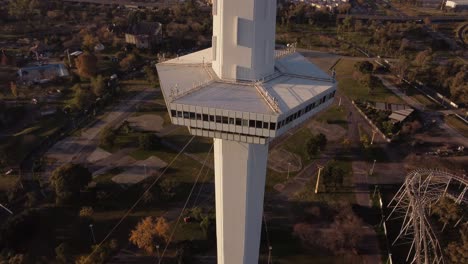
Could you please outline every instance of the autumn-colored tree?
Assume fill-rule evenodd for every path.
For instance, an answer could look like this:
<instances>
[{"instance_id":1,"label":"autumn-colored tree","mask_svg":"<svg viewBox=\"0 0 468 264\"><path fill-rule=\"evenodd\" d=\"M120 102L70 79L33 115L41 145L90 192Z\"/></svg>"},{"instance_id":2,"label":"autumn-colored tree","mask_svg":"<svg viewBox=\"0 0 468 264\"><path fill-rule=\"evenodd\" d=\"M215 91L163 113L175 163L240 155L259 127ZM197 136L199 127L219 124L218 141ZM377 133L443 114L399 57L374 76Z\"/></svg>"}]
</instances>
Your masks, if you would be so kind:
<instances>
[{"instance_id":1,"label":"autumn-colored tree","mask_svg":"<svg viewBox=\"0 0 468 264\"><path fill-rule=\"evenodd\" d=\"M456 241L450 242L445 250L446 254L451 263L456 264L464 264L468 263L468 224L464 223L461 227L459 231L460 233L460 238Z\"/></svg>"},{"instance_id":2,"label":"autumn-colored tree","mask_svg":"<svg viewBox=\"0 0 468 264\"><path fill-rule=\"evenodd\" d=\"M120 67L125 71L129 70L137 63L138 59L136 55L134 54L129 54L128 56L123 59L120 63Z\"/></svg>"},{"instance_id":3,"label":"autumn-colored tree","mask_svg":"<svg viewBox=\"0 0 468 264\"><path fill-rule=\"evenodd\" d=\"M88 218L92 217L92 216L94 212L93 208L91 207L85 206L87 207L82 207L80 210L79 214L80 218Z\"/></svg>"},{"instance_id":4,"label":"autumn-colored tree","mask_svg":"<svg viewBox=\"0 0 468 264\"><path fill-rule=\"evenodd\" d=\"M80 256L76 259L75 264L103 264L108 262L109 258L117 252L119 248L119 244L118 244L117 240L113 239L107 242L106 242L99 246L95 245L92 247L91 254L83 255L85 256Z\"/></svg>"},{"instance_id":5,"label":"autumn-colored tree","mask_svg":"<svg viewBox=\"0 0 468 264\"><path fill-rule=\"evenodd\" d=\"M100 97L104 95L106 88L106 86L103 78L102 75L98 75L98 76L94 78L93 76L91 79L91 85L93 92L96 97Z\"/></svg>"},{"instance_id":6,"label":"autumn-colored tree","mask_svg":"<svg viewBox=\"0 0 468 264\"><path fill-rule=\"evenodd\" d=\"M450 88L451 98L456 101L459 102L464 103L468 103L468 73L464 70L463 69L460 71L451 79L450 84Z\"/></svg>"},{"instance_id":7,"label":"autumn-colored tree","mask_svg":"<svg viewBox=\"0 0 468 264\"><path fill-rule=\"evenodd\" d=\"M355 250L362 239L362 232L363 222L352 210L351 206L348 204L340 204L337 209L337 213L332 224L327 228L323 228L318 229L307 223L299 223L294 225L292 234L300 239L304 246L309 247L318 247L329 251L337 255L341 255L346 254Z\"/></svg>"},{"instance_id":8,"label":"autumn-colored tree","mask_svg":"<svg viewBox=\"0 0 468 264\"><path fill-rule=\"evenodd\" d=\"M419 52L416 56L415 61L417 65L424 68L429 67L432 62L432 55L431 57L432 52L430 49Z\"/></svg>"},{"instance_id":9,"label":"autumn-colored tree","mask_svg":"<svg viewBox=\"0 0 468 264\"><path fill-rule=\"evenodd\" d=\"M15 82L10 82L10 89L12 94L16 99L18 96L17 86Z\"/></svg>"},{"instance_id":10,"label":"autumn-colored tree","mask_svg":"<svg viewBox=\"0 0 468 264\"><path fill-rule=\"evenodd\" d=\"M167 243L169 238L169 225L166 220L166 219L162 217L156 218L150 216L145 218L137 224L136 228L131 231L129 241L141 249L145 250L149 254L153 254L156 249L156 245L163 242Z\"/></svg>"},{"instance_id":11,"label":"autumn-colored tree","mask_svg":"<svg viewBox=\"0 0 468 264\"><path fill-rule=\"evenodd\" d=\"M81 110L87 106L90 102L90 96L89 91L86 90L81 87L81 85L77 84L73 86L72 89L74 92L74 99L73 97L74 107L75 107L80 110Z\"/></svg>"},{"instance_id":12,"label":"autumn-colored tree","mask_svg":"<svg viewBox=\"0 0 468 264\"><path fill-rule=\"evenodd\" d=\"M100 146L104 148L112 148L114 145L116 137L116 134L112 127L113 126L107 125L100 131L99 138L100 142Z\"/></svg>"},{"instance_id":13,"label":"autumn-colored tree","mask_svg":"<svg viewBox=\"0 0 468 264\"><path fill-rule=\"evenodd\" d=\"M97 71L97 57L93 54L89 52L86 52L81 55L75 59L75 64L77 68L78 74L83 77L88 78L95 76Z\"/></svg>"},{"instance_id":14,"label":"autumn-colored tree","mask_svg":"<svg viewBox=\"0 0 468 264\"><path fill-rule=\"evenodd\" d=\"M93 51L95 46L98 42L98 40L92 35L88 33L83 36L82 49L88 51Z\"/></svg>"},{"instance_id":15,"label":"autumn-colored tree","mask_svg":"<svg viewBox=\"0 0 468 264\"><path fill-rule=\"evenodd\" d=\"M37 0L13 0L8 2L8 13L12 16L17 18L18 19L29 19L30 17L35 11L39 4Z\"/></svg>"},{"instance_id":16,"label":"autumn-colored tree","mask_svg":"<svg viewBox=\"0 0 468 264\"><path fill-rule=\"evenodd\" d=\"M442 231L445 229L446 225L459 219L460 219L460 210L457 205L453 201L448 198L445 197L441 199L431 207L432 214L434 214L438 216L440 221L443 223Z\"/></svg>"}]
</instances>

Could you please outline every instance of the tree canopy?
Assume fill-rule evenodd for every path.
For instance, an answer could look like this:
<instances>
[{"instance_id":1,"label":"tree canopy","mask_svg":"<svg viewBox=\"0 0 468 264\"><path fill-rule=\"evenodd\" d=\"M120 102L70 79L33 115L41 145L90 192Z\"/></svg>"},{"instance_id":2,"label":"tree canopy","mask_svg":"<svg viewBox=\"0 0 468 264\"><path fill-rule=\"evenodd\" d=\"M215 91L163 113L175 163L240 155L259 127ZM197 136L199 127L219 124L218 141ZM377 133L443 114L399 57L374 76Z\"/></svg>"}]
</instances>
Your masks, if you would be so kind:
<instances>
[{"instance_id":1,"label":"tree canopy","mask_svg":"<svg viewBox=\"0 0 468 264\"><path fill-rule=\"evenodd\" d=\"M50 179L50 185L54 188L57 198L56 202L59 204L65 204L70 202L76 199L82 189L87 186L92 179L92 175L88 169L78 164L74 164L70 163L62 166L53 171L52 175Z\"/></svg>"},{"instance_id":2,"label":"tree canopy","mask_svg":"<svg viewBox=\"0 0 468 264\"><path fill-rule=\"evenodd\" d=\"M149 216L140 221L137 225L135 229L131 231L130 238L130 242L140 248L145 250L148 254L152 254L155 252L157 244L167 243L169 238L169 225L166 220L166 219L162 217L156 218Z\"/></svg>"},{"instance_id":3,"label":"tree canopy","mask_svg":"<svg viewBox=\"0 0 468 264\"><path fill-rule=\"evenodd\" d=\"M85 52L75 59L75 64L77 68L78 73L81 77L88 78L95 76L97 72L97 57L93 54L89 52Z\"/></svg>"},{"instance_id":4,"label":"tree canopy","mask_svg":"<svg viewBox=\"0 0 468 264\"><path fill-rule=\"evenodd\" d=\"M327 142L327 138L326 137L323 133L320 133L312 137L307 141L306 145L307 153L309 156L309 158L311 158L319 153L319 151L324 150L326 146Z\"/></svg>"}]
</instances>

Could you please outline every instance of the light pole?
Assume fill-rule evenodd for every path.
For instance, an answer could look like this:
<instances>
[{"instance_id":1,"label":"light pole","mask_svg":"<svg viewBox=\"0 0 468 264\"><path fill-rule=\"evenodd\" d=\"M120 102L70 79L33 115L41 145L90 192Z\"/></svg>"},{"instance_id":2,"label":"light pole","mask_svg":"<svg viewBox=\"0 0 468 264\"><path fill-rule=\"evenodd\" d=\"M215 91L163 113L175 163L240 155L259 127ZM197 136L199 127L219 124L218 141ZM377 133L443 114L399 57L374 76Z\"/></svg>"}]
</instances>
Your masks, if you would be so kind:
<instances>
[{"instance_id":1,"label":"light pole","mask_svg":"<svg viewBox=\"0 0 468 264\"><path fill-rule=\"evenodd\" d=\"M287 180L289 180L290 168L291 163L289 161L288 164L287 176Z\"/></svg>"},{"instance_id":2,"label":"light pole","mask_svg":"<svg viewBox=\"0 0 468 264\"><path fill-rule=\"evenodd\" d=\"M373 145L373 140L374 142L375 134L378 132L376 130L372 130L372 136L371 143L369 144Z\"/></svg>"},{"instance_id":3,"label":"light pole","mask_svg":"<svg viewBox=\"0 0 468 264\"><path fill-rule=\"evenodd\" d=\"M374 169L376 162L376 161L374 158L373 164L370 171L370 175L373 175Z\"/></svg>"},{"instance_id":4,"label":"light pole","mask_svg":"<svg viewBox=\"0 0 468 264\"><path fill-rule=\"evenodd\" d=\"M159 252L160 245L159 244L157 245L156 246L158 257L158 263L160 263L160 250Z\"/></svg>"},{"instance_id":5,"label":"light pole","mask_svg":"<svg viewBox=\"0 0 468 264\"><path fill-rule=\"evenodd\" d=\"M268 260L268 264L272 263L270 262L271 260L271 256L272 246L269 246Z\"/></svg>"},{"instance_id":6,"label":"light pole","mask_svg":"<svg viewBox=\"0 0 468 264\"><path fill-rule=\"evenodd\" d=\"M89 225L91 232L94 244L96 244L96 240L95 235L93 229L93 224L91 224Z\"/></svg>"},{"instance_id":7,"label":"light pole","mask_svg":"<svg viewBox=\"0 0 468 264\"><path fill-rule=\"evenodd\" d=\"M13 212L7 208L2 204L0 204L0 207L7 211L8 213L13 214Z\"/></svg>"},{"instance_id":8,"label":"light pole","mask_svg":"<svg viewBox=\"0 0 468 264\"><path fill-rule=\"evenodd\" d=\"M318 192L318 190L320 178L321 172L324 167L320 165L317 165L318 169L317 181L316 182L315 191L314 191L316 195Z\"/></svg>"}]
</instances>

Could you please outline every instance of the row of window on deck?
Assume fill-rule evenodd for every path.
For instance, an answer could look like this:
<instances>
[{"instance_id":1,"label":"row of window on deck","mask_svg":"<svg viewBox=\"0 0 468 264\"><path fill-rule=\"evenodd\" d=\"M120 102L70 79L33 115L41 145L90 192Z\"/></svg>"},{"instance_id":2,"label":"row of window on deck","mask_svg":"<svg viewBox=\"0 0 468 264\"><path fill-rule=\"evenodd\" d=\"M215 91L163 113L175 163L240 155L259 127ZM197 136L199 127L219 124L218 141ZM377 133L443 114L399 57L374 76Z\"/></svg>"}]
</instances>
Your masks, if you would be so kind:
<instances>
[{"instance_id":1,"label":"row of window on deck","mask_svg":"<svg viewBox=\"0 0 468 264\"><path fill-rule=\"evenodd\" d=\"M221 124L228 124L240 126L244 126L253 128L268 129L273 130L280 129L281 127L286 125L298 118L304 114L309 112L316 107L328 100L334 97L336 91L334 91L328 95L324 96L318 101L315 102L308 105L304 108L290 115L285 119L281 121L277 124L273 122L267 122L256 120L251 120L215 115L203 114L191 112L171 110L172 117L203 121L220 123Z\"/></svg>"}]
</instances>

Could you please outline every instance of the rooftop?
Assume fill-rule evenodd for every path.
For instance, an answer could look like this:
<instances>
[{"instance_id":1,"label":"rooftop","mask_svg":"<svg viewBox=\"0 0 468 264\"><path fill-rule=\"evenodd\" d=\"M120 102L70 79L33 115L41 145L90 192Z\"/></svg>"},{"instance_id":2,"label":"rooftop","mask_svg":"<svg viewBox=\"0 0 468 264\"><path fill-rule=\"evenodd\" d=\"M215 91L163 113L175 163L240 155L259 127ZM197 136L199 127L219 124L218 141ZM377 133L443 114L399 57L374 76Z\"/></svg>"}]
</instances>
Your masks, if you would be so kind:
<instances>
[{"instance_id":1,"label":"rooftop","mask_svg":"<svg viewBox=\"0 0 468 264\"><path fill-rule=\"evenodd\" d=\"M160 32L162 27L161 23L157 22L140 22L131 25L128 27L126 33L136 35L158 35Z\"/></svg>"},{"instance_id":2,"label":"rooftop","mask_svg":"<svg viewBox=\"0 0 468 264\"><path fill-rule=\"evenodd\" d=\"M228 81L219 79L211 68L212 55L211 48L160 63L157 66L163 92L165 97L170 103L197 106L219 109L273 115L278 115L294 111L312 98L321 96L336 86L331 77L326 73L311 63L299 53L290 53L277 58L275 64L276 71L273 75L254 83L250 82Z\"/></svg>"}]
</instances>

